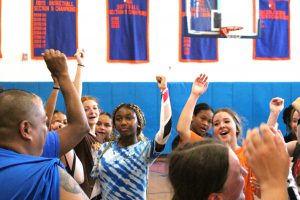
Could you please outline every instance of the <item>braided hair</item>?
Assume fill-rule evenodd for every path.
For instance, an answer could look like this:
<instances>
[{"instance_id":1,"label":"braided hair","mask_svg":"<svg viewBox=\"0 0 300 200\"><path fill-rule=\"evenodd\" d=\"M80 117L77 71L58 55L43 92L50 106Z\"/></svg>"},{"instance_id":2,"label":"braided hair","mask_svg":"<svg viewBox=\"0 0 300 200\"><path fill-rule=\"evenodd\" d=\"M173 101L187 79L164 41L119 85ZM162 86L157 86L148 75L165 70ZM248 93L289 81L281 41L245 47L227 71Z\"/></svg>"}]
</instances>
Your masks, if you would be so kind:
<instances>
[{"instance_id":1,"label":"braided hair","mask_svg":"<svg viewBox=\"0 0 300 200\"><path fill-rule=\"evenodd\" d=\"M128 103L121 103L121 104L117 106L113 112L113 126L116 127L115 124L115 118L116 112L120 109L124 107L129 109L135 112L135 113L137 117L138 123L140 127L137 130L137 135L138 137L144 128L146 123L146 122L144 114L142 110L137 105Z\"/></svg>"}]
</instances>

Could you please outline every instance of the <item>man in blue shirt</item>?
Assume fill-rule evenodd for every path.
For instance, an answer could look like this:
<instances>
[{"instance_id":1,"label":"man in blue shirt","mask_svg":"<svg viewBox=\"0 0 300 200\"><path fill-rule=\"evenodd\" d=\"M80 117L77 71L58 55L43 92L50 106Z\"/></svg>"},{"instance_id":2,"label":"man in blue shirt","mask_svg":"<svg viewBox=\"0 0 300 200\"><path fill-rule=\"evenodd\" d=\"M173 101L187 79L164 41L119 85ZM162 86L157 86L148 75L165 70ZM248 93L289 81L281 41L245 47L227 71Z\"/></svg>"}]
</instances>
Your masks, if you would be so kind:
<instances>
[{"instance_id":1,"label":"man in blue shirt","mask_svg":"<svg viewBox=\"0 0 300 200\"><path fill-rule=\"evenodd\" d=\"M1 199L30 199L34 200L43 199L88 199L74 179L63 170L58 159L54 159L41 157L44 145L47 138L47 118L44 109L42 100L37 95L27 92L19 90L5 90L0 93L0 181L0 189ZM77 139L84 136L89 129L79 97L70 78L67 67L66 58L63 53L51 49L44 52L43 56L52 75L58 79L65 99L67 104L67 109L71 114L71 125L58 132L58 136L60 140L60 151L61 155L75 144ZM82 136L74 136L76 139L69 138L67 143L66 139L71 132Z\"/></svg>"}]
</instances>

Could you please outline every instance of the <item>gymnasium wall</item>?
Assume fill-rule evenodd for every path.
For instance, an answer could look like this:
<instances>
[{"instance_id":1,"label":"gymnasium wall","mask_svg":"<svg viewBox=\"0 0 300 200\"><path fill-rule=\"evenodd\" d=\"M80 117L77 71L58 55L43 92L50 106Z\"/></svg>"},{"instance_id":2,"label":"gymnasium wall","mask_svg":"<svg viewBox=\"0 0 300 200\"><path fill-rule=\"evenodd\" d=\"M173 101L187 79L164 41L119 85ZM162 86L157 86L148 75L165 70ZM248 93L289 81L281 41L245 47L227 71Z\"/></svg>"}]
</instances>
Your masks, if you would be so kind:
<instances>
[{"instance_id":1,"label":"gymnasium wall","mask_svg":"<svg viewBox=\"0 0 300 200\"><path fill-rule=\"evenodd\" d=\"M285 105L289 105L293 100L299 96L300 92L300 82L284 82L286 83L270 82L214 82L209 84L209 89L199 100L199 102L205 102L209 104L215 109L222 107L228 107L233 109L239 114L243 121L244 137L247 130L267 121L269 113L269 102L271 98L279 96L285 99ZM140 106L145 113L146 121L146 126L144 133L149 139L154 137L159 128L160 104L160 93L156 83L146 82L86 82L83 86L83 95L87 94L97 97L103 110L111 113L116 106L121 103L134 103ZM172 132L164 153L171 152L171 141L176 135L176 125L181 111L189 94L192 83L184 82L170 82L169 87L173 118ZM44 102L48 98L52 88L52 83L48 82L0 82L0 87L9 88L16 88L28 90L41 96ZM60 92L57 108L61 110L65 110L63 99ZM278 120L280 129L285 133L285 126L283 122L281 113Z\"/></svg>"},{"instance_id":2,"label":"gymnasium wall","mask_svg":"<svg viewBox=\"0 0 300 200\"><path fill-rule=\"evenodd\" d=\"M175 128L181 110L190 92L191 83L199 73L206 73L209 77L209 88L199 102L206 102L210 104L216 109L220 107L230 107L237 111L245 120L244 126L246 130L257 125L266 120L269 112L269 102L272 97L279 96L285 99L285 106L289 105L296 97L300 96L299 87L300 42L299 38L300 32L299 25L300 13L296 9L300 7L300 1L290 1L290 39L291 59L282 61L258 61L252 59L253 48L251 39L219 39L218 43L219 53L219 61L212 63L182 63L178 61L178 44L179 0L149 0L150 11L149 28L150 62L146 64L122 64L106 62L106 0L78 0L79 7L78 14L78 37L79 47L85 48L86 52L85 67L83 71L83 79L84 83L83 94L92 95L100 99L102 109L111 112L115 106L122 102L130 102L138 104L145 111L147 122L145 133L148 137L152 138L158 129L159 123L160 95L155 82L155 75L161 74L166 76L169 83L173 115L173 126L172 135L165 151L169 152L172 138L176 135ZM25 89L37 93L46 101L52 88L51 77L43 61L33 60L22 61L22 54L26 53L30 59L30 0L2 0L2 22L1 45L3 57L0 61L0 87ZM68 60L69 68L72 78L75 74L76 66L75 60ZM64 110L63 101L60 95L57 108ZM284 133L285 127L280 116L279 124Z\"/></svg>"}]
</instances>

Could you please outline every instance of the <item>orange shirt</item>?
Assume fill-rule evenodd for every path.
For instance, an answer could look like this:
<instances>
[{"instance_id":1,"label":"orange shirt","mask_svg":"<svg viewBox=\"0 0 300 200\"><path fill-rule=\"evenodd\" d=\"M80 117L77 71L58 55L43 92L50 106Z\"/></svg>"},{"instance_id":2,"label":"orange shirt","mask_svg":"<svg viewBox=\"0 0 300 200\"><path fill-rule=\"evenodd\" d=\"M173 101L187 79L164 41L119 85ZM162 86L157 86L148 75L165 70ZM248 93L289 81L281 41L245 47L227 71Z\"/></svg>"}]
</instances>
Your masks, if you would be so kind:
<instances>
[{"instance_id":1,"label":"orange shirt","mask_svg":"<svg viewBox=\"0 0 300 200\"><path fill-rule=\"evenodd\" d=\"M194 142L205 139L201 136L200 136L191 130L190 131L190 138L189 142L193 143ZM184 144L184 143L180 138L179 143L180 145Z\"/></svg>"},{"instance_id":2,"label":"orange shirt","mask_svg":"<svg viewBox=\"0 0 300 200\"><path fill-rule=\"evenodd\" d=\"M254 194L251 188L250 180L251 179L249 178L254 176L251 169L248 166L246 159L244 155L243 149L240 146L238 149L234 151L238 158L242 167L243 167L247 170L248 174L244 176L244 188L245 200L254 200Z\"/></svg>"}]
</instances>

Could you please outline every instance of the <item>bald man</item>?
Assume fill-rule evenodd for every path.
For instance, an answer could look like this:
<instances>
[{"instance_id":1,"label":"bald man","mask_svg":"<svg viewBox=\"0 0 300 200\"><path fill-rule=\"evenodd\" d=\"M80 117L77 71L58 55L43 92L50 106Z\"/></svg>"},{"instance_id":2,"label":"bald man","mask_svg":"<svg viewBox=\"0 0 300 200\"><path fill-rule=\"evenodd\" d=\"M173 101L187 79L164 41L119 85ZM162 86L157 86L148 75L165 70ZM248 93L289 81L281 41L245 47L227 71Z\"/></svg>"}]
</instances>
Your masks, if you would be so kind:
<instances>
[{"instance_id":1,"label":"bald man","mask_svg":"<svg viewBox=\"0 0 300 200\"><path fill-rule=\"evenodd\" d=\"M46 123L47 119L44 109L42 100L37 95L27 92L19 90L5 90L0 93L0 184L0 189L1 199L58 199L88 199L88 198L74 179L63 170L61 164L57 158L56 159L41 157L44 145L47 139L47 127ZM73 98L73 103L68 107L78 106L79 109L72 111L80 115L83 111L79 97L70 79L67 67L65 55L59 51L49 50L45 50L43 55L49 70L60 82L60 86L64 92L64 97ZM71 120L80 124L63 131L69 131L80 128L82 132L88 132L88 125L85 117L80 116Z\"/></svg>"}]
</instances>

